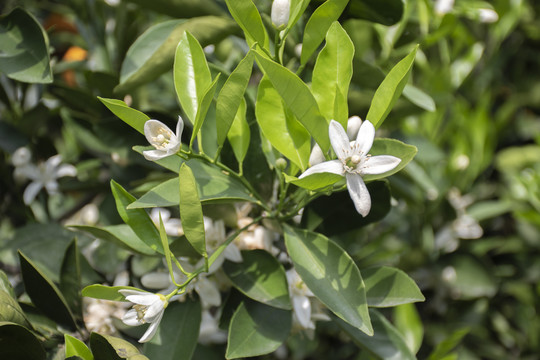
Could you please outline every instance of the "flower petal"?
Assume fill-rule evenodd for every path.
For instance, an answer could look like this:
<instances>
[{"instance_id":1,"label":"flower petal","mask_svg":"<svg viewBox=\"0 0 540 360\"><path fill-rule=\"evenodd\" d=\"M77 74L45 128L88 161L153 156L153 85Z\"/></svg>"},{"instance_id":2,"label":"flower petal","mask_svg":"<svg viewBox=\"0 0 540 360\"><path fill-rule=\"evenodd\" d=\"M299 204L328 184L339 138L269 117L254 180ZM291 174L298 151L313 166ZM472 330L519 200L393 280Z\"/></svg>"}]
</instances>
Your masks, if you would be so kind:
<instances>
[{"instance_id":1,"label":"flower petal","mask_svg":"<svg viewBox=\"0 0 540 360\"><path fill-rule=\"evenodd\" d=\"M156 318L154 322L152 322L146 331L143 335L139 340L140 343L143 343L149 341L155 334L158 328L158 327L163 315L163 312L160 312L158 317Z\"/></svg>"},{"instance_id":2,"label":"flower petal","mask_svg":"<svg viewBox=\"0 0 540 360\"><path fill-rule=\"evenodd\" d=\"M233 262L239 263L243 261L242 255L239 248L234 244L232 243L226 247L224 251L224 255L225 259L226 259Z\"/></svg>"},{"instance_id":3,"label":"flower petal","mask_svg":"<svg viewBox=\"0 0 540 360\"><path fill-rule=\"evenodd\" d=\"M180 115L179 117L178 115L178 122L176 128L176 137L177 137L179 142L181 142L181 136L183 132L184 124L183 120Z\"/></svg>"},{"instance_id":4,"label":"flower petal","mask_svg":"<svg viewBox=\"0 0 540 360\"><path fill-rule=\"evenodd\" d=\"M171 284L171 278L169 273L161 272L150 272L142 276L140 280L142 285L146 288L151 289L161 289L168 288Z\"/></svg>"},{"instance_id":5,"label":"flower petal","mask_svg":"<svg viewBox=\"0 0 540 360\"><path fill-rule=\"evenodd\" d=\"M143 151L143 156L144 156L146 160L153 161L155 161L163 158L169 156L165 151L163 151L155 149L156 150L151 150Z\"/></svg>"},{"instance_id":6,"label":"flower petal","mask_svg":"<svg viewBox=\"0 0 540 360\"><path fill-rule=\"evenodd\" d=\"M41 189L42 189L43 185L41 182L33 181L26 188L23 194L23 200L26 205L29 205L35 198Z\"/></svg>"},{"instance_id":7,"label":"flower petal","mask_svg":"<svg viewBox=\"0 0 540 360\"><path fill-rule=\"evenodd\" d=\"M348 119L347 126L347 130L346 130L349 140L352 141L356 139L359 130L362 123L362 121L360 117L356 116L353 116Z\"/></svg>"},{"instance_id":8,"label":"flower petal","mask_svg":"<svg viewBox=\"0 0 540 360\"><path fill-rule=\"evenodd\" d=\"M141 323L138 319L137 311L134 309L130 309L130 310L126 312L122 319L123 323L129 326L136 326L141 325Z\"/></svg>"},{"instance_id":9,"label":"flower petal","mask_svg":"<svg viewBox=\"0 0 540 360\"><path fill-rule=\"evenodd\" d=\"M365 162L364 162L361 170L362 174L381 174L391 170L395 168L402 160L398 158L390 155L380 155L378 156L373 156L366 158Z\"/></svg>"},{"instance_id":10,"label":"flower petal","mask_svg":"<svg viewBox=\"0 0 540 360\"><path fill-rule=\"evenodd\" d=\"M317 173L333 173L339 175L343 175L344 170L342 162L339 160L330 160L332 161L327 161L316 165L309 168L304 173L299 176L299 180L307 176Z\"/></svg>"},{"instance_id":11,"label":"flower petal","mask_svg":"<svg viewBox=\"0 0 540 360\"><path fill-rule=\"evenodd\" d=\"M201 299L203 306L217 306L221 305L221 298L220 293L215 283L203 277L199 277L199 278L195 286L195 288Z\"/></svg>"},{"instance_id":12,"label":"flower petal","mask_svg":"<svg viewBox=\"0 0 540 360\"><path fill-rule=\"evenodd\" d=\"M370 121L367 120L362 123L356 139L356 143L359 148L360 154L367 155L372 146L375 134L375 129L373 125Z\"/></svg>"},{"instance_id":13,"label":"flower petal","mask_svg":"<svg viewBox=\"0 0 540 360\"><path fill-rule=\"evenodd\" d=\"M339 159L344 159L347 155L348 151L346 150L350 149L350 142L347 134L341 124L334 120L331 119L329 127L329 136L332 147L334 151Z\"/></svg>"},{"instance_id":14,"label":"flower petal","mask_svg":"<svg viewBox=\"0 0 540 360\"><path fill-rule=\"evenodd\" d=\"M67 176L75 177L77 175L77 171L75 166L68 164L63 164L57 169L56 174L56 178Z\"/></svg>"},{"instance_id":15,"label":"flower petal","mask_svg":"<svg viewBox=\"0 0 540 360\"><path fill-rule=\"evenodd\" d=\"M146 121L144 125L144 133L147 140L151 145L155 146L156 143L154 139L160 132L160 130L166 130L164 131L170 134L174 134L173 133L169 127L160 121L153 119ZM158 146L162 144L157 144Z\"/></svg>"},{"instance_id":16,"label":"flower petal","mask_svg":"<svg viewBox=\"0 0 540 360\"><path fill-rule=\"evenodd\" d=\"M45 168L47 173L51 173L55 171L53 170L60 164L62 160L62 156L60 154L56 154L58 155L55 155L46 160L45 164Z\"/></svg>"},{"instance_id":17,"label":"flower petal","mask_svg":"<svg viewBox=\"0 0 540 360\"><path fill-rule=\"evenodd\" d=\"M147 322L154 322L164 310L164 305L165 303L161 300L157 301L156 301L150 305L147 309L145 313L144 318Z\"/></svg>"},{"instance_id":18,"label":"flower petal","mask_svg":"<svg viewBox=\"0 0 540 360\"><path fill-rule=\"evenodd\" d=\"M292 301L293 299L293 305L294 311L299 323L305 328L309 328L311 321L311 305L308 296L293 296Z\"/></svg>"},{"instance_id":19,"label":"flower petal","mask_svg":"<svg viewBox=\"0 0 540 360\"><path fill-rule=\"evenodd\" d=\"M364 217L368 215L371 207L371 199L369 193L365 184L361 176L357 174L346 173L348 191L358 213Z\"/></svg>"}]
</instances>

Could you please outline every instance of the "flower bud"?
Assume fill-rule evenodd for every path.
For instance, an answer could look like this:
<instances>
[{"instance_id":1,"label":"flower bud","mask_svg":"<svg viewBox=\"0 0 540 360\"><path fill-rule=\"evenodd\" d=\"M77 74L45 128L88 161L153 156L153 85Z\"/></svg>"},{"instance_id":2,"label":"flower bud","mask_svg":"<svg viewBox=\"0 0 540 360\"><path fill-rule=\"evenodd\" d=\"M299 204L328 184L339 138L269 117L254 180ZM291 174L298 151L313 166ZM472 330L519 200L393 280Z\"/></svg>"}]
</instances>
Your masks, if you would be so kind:
<instances>
[{"instance_id":1,"label":"flower bud","mask_svg":"<svg viewBox=\"0 0 540 360\"><path fill-rule=\"evenodd\" d=\"M362 122L361 118L357 116L353 116L348 119L347 125L347 129L346 131L350 141L356 140L356 138Z\"/></svg>"},{"instance_id":2,"label":"flower bud","mask_svg":"<svg viewBox=\"0 0 540 360\"><path fill-rule=\"evenodd\" d=\"M271 18L272 22L276 29L280 30L284 29L287 25L289 20L290 4L290 0L274 0L273 5L272 3Z\"/></svg>"},{"instance_id":3,"label":"flower bud","mask_svg":"<svg viewBox=\"0 0 540 360\"><path fill-rule=\"evenodd\" d=\"M287 166L287 161L283 158L278 158L276 161L276 168L283 171Z\"/></svg>"},{"instance_id":4,"label":"flower bud","mask_svg":"<svg viewBox=\"0 0 540 360\"><path fill-rule=\"evenodd\" d=\"M25 147L20 147L22 148L19 148L13 153L12 158L12 162L15 167L20 167L26 165L30 162L31 158L31 153L29 149Z\"/></svg>"},{"instance_id":5,"label":"flower bud","mask_svg":"<svg viewBox=\"0 0 540 360\"><path fill-rule=\"evenodd\" d=\"M313 148L310 155L309 161L309 165L312 166L316 165L325 161L326 160L323 152L319 145L316 143Z\"/></svg>"}]
</instances>

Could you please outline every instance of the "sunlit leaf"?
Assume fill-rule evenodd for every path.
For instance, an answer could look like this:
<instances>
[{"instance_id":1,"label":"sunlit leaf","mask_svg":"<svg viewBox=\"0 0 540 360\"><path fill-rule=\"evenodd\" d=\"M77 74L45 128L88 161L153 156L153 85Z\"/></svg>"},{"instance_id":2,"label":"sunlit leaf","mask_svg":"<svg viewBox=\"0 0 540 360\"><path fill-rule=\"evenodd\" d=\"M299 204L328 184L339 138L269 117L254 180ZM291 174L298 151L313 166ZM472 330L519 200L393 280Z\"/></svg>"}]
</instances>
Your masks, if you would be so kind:
<instances>
[{"instance_id":1,"label":"sunlit leaf","mask_svg":"<svg viewBox=\"0 0 540 360\"><path fill-rule=\"evenodd\" d=\"M65 357L67 358L73 356L77 356L84 360L94 360L94 356L88 347L80 340L68 334L64 334L65 344Z\"/></svg>"},{"instance_id":2,"label":"sunlit leaf","mask_svg":"<svg viewBox=\"0 0 540 360\"><path fill-rule=\"evenodd\" d=\"M390 267L378 267L376 268L370 268L362 270L362 274L366 288L366 295L369 307L391 307L403 304L426 300L415 283L407 274L398 269Z\"/></svg>"}]
</instances>

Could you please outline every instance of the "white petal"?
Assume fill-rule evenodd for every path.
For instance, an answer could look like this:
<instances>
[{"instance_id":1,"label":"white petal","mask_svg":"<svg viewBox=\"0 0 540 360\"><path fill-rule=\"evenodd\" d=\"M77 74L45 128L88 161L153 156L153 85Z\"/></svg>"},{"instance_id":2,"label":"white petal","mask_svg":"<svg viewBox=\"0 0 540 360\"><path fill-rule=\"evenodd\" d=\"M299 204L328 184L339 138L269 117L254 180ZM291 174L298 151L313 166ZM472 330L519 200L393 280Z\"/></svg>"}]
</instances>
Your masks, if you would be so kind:
<instances>
[{"instance_id":1,"label":"white petal","mask_svg":"<svg viewBox=\"0 0 540 360\"><path fill-rule=\"evenodd\" d=\"M57 182L53 180L52 180L45 182L45 187L48 193L51 195L57 194L59 186Z\"/></svg>"},{"instance_id":2,"label":"white petal","mask_svg":"<svg viewBox=\"0 0 540 360\"><path fill-rule=\"evenodd\" d=\"M304 296L295 296L292 298L293 302L293 307L297 318L300 324L305 328L309 328L311 320L311 305L308 297Z\"/></svg>"},{"instance_id":3,"label":"white petal","mask_svg":"<svg viewBox=\"0 0 540 360\"><path fill-rule=\"evenodd\" d=\"M77 175L77 171L75 167L75 166L68 164L63 164L57 169L56 173L56 177L58 178L62 177L67 176L75 177Z\"/></svg>"},{"instance_id":4,"label":"white petal","mask_svg":"<svg viewBox=\"0 0 540 360\"><path fill-rule=\"evenodd\" d=\"M327 161L316 165L309 168L304 173L299 176L299 180L307 176L317 173L333 173L339 175L343 175L344 170L342 162L339 160L330 160L332 161Z\"/></svg>"},{"instance_id":5,"label":"white petal","mask_svg":"<svg viewBox=\"0 0 540 360\"><path fill-rule=\"evenodd\" d=\"M50 173L54 172L54 169L60 164L62 160L62 156L60 154L56 154L58 155L55 155L46 160L45 165L46 170L49 174Z\"/></svg>"},{"instance_id":6,"label":"white petal","mask_svg":"<svg viewBox=\"0 0 540 360\"><path fill-rule=\"evenodd\" d=\"M162 299L151 304L147 309L145 313L144 318L147 322L153 322L156 320L160 313L164 312L164 301L163 303Z\"/></svg>"},{"instance_id":7,"label":"white petal","mask_svg":"<svg viewBox=\"0 0 540 360\"><path fill-rule=\"evenodd\" d=\"M180 115L179 117L178 115L178 122L176 128L176 136L179 142L181 142L181 136L183 132L184 124L183 120Z\"/></svg>"},{"instance_id":8,"label":"white petal","mask_svg":"<svg viewBox=\"0 0 540 360\"><path fill-rule=\"evenodd\" d=\"M381 174L391 170L395 168L402 160L398 158L390 155L382 155L369 157L365 160L361 170L362 174Z\"/></svg>"},{"instance_id":9,"label":"white petal","mask_svg":"<svg viewBox=\"0 0 540 360\"><path fill-rule=\"evenodd\" d=\"M143 291L138 290L126 289L122 289L118 291L120 293L125 297L133 295L140 295L151 294L151 293Z\"/></svg>"},{"instance_id":10,"label":"white petal","mask_svg":"<svg viewBox=\"0 0 540 360\"><path fill-rule=\"evenodd\" d=\"M141 278L141 284L145 287L151 289L163 289L169 287L171 283L170 273L158 272L149 272L151 273L144 274Z\"/></svg>"},{"instance_id":11,"label":"white petal","mask_svg":"<svg viewBox=\"0 0 540 360\"><path fill-rule=\"evenodd\" d=\"M144 156L146 160L153 161L155 161L163 158L169 156L165 151L163 151L155 149L156 150L151 150L143 151L143 156Z\"/></svg>"},{"instance_id":12,"label":"white petal","mask_svg":"<svg viewBox=\"0 0 540 360\"><path fill-rule=\"evenodd\" d=\"M370 121L366 120L362 124L359 131L357 136L356 141L359 147L360 154L367 155L372 146L375 134L375 129L373 125Z\"/></svg>"},{"instance_id":13,"label":"white petal","mask_svg":"<svg viewBox=\"0 0 540 360\"><path fill-rule=\"evenodd\" d=\"M43 186L44 185L40 182L36 182L34 181L29 184L26 188L23 194L23 199L25 204L28 205L33 201Z\"/></svg>"},{"instance_id":14,"label":"white petal","mask_svg":"<svg viewBox=\"0 0 540 360\"><path fill-rule=\"evenodd\" d=\"M138 319L137 311L134 309L129 309L131 310L127 311L125 315L123 316L122 320L126 325L131 326L136 326L141 325L141 323Z\"/></svg>"},{"instance_id":15,"label":"white petal","mask_svg":"<svg viewBox=\"0 0 540 360\"><path fill-rule=\"evenodd\" d=\"M161 312L156 320L150 324L150 325L146 331L143 335L139 340L140 343L143 343L149 341L155 334L158 328L158 327L163 315L163 312Z\"/></svg>"},{"instance_id":16,"label":"white petal","mask_svg":"<svg viewBox=\"0 0 540 360\"><path fill-rule=\"evenodd\" d=\"M350 141L352 141L356 139L358 132L362 123L362 120L357 116L353 116L348 119L347 126L347 134Z\"/></svg>"},{"instance_id":17,"label":"white petal","mask_svg":"<svg viewBox=\"0 0 540 360\"><path fill-rule=\"evenodd\" d=\"M183 228L182 225L181 220L176 218L171 218L173 219L169 219L164 225L166 234L172 236L180 236L184 234Z\"/></svg>"},{"instance_id":18,"label":"white petal","mask_svg":"<svg viewBox=\"0 0 540 360\"><path fill-rule=\"evenodd\" d=\"M221 303L221 298L220 293L215 283L203 277L199 277L197 284L196 282L195 288L200 297L202 302L204 306L219 306Z\"/></svg>"},{"instance_id":19,"label":"white petal","mask_svg":"<svg viewBox=\"0 0 540 360\"><path fill-rule=\"evenodd\" d=\"M346 150L350 149L350 142L347 134L341 124L334 120L331 119L329 127L329 136L332 147L334 151L339 159L343 159L348 155Z\"/></svg>"},{"instance_id":20,"label":"white petal","mask_svg":"<svg viewBox=\"0 0 540 360\"><path fill-rule=\"evenodd\" d=\"M232 243L225 248L224 253L224 257L228 260L238 263L242 262L243 260L240 250L237 246Z\"/></svg>"},{"instance_id":21,"label":"white petal","mask_svg":"<svg viewBox=\"0 0 540 360\"><path fill-rule=\"evenodd\" d=\"M353 174L347 173L346 175L348 191L358 213L364 217L368 215L371 207L371 199L369 193L365 184L361 176L357 174Z\"/></svg>"}]
</instances>

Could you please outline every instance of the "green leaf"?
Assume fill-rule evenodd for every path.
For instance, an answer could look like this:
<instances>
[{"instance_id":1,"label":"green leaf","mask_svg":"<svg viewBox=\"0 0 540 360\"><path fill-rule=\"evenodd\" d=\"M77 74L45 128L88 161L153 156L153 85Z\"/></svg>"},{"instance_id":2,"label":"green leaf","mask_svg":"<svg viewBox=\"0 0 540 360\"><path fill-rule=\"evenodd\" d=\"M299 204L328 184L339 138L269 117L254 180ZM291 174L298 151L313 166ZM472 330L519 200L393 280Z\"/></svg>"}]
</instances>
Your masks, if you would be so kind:
<instances>
[{"instance_id":1,"label":"green leaf","mask_svg":"<svg viewBox=\"0 0 540 360\"><path fill-rule=\"evenodd\" d=\"M312 91L321 111L322 115L329 121L333 119L341 123L344 128L346 128L348 116L348 111L347 96L349 89L349 85L352 78L353 68L354 46L351 40L345 31L338 22L334 22L330 27L326 35L326 44L319 54L313 71L312 82Z\"/></svg>"},{"instance_id":2,"label":"green leaf","mask_svg":"<svg viewBox=\"0 0 540 360\"><path fill-rule=\"evenodd\" d=\"M288 69L277 63L256 52L257 61L265 74L290 110L314 138L324 152L328 151L330 144L328 133L328 123L321 114L316 101L308 87L300 78Z\"/></svg>"},{"instance_id":3,"label":"green leaf","mask_svg":"<svg viewBox=\"0 0 540 360\"><path fill-rule=\"evenodd\" d=\"M68 334L64 334L65 344L65 357L67 358L73 356L77 356L84 360L94 360L94 356L88 347L80 340Z\"/></svg>"},{"instance_id":4,"label":"green leaf","mask_svg":"<svg viewBox=\"0 0 540 360\"><path fill-rule=\"evenodd\" d=\"M313 190L322 189L332 185L339 181L343 179L344 177L340 175L331 173L316 173L300 179L286 174L284 176L286 181L295 185L309 190Z\"/></svg>"},{"instance_id":5,"label":"green leaf","mask_svg":"<svg viewBox=\"0 0 540 360\"><path fill-rule=\"evenodd\" d=\"M217 98L216 109L216 116L217 138L218 146L222 147L229 131L243 104L245 110L245 105L244 94L251 76L253 65L253 52L249 51L245 57L240 62L224 84Z\"/></svg>"},{"instance_id":6,"label":"green leaf","mask_svg":"<svg viewBox=\"0 0 540 360\"><path fill-rule=\"evenodd\" d=\"M69 227L89 233L96 237L110 242L137 253L145 255L155 255L156 251L150 247L140 239L128 225L123 224L121 225L114 225L102 227L79 225L73 225Z\"/></svg>"},{"instance_id":7,"label":"green leaf","mask_svg":"<svg viewBox=\"0 0 540 360\"><path fill-rule=\"evenodd\" d=\"M29 330L22 326L8 322L0 321L0 359L19 360L46 360L46 354L40 342Z\"/></svg>"},{"instance_id":8,"label":"green leaf","mask_svg":"<svg viewBox=\"0 0 540 360\"><path fill-rule=\"evenodd\" d=\"M190 360L197 344L201 319L201 308L200 301L188 300L181 302L174 302L169 304L166 309L158 330L155 337L149 342L145 344L143 350L144 354L151 359L170 360Z\"/></svg>"},{"instance_id":9,"label":"green leaf","mask_svg":"<svg viewBox=\"0 0 540 360\"><path fill-rule=\"evenodd\" d=\"M454 348L458 345L465 336L469 333L470 329L466 328L458 330L454 332L447 338L440 342L433 351L428 358L428 360L436 360L441 359L447 355Z\"/></svg>"},{"instance_id":10,"label":"green leaf","mask_svg":"<svg viewBox=\"0 0 540 360\"><path fill-rule=\"evenodd\" d=\"M245 99L242 98L239 108L227 134L227 137L232 148L235 156L239 164L242 164L248 151L250 140L250 130L248 122L247 124L246 113L247 107Z\"/></svg>"},{"instance_id":11,"label":"green leaf","mask_svg":"<svg viewBox=\"0 0 540 360\"><path fill-rule=\"evenodd\" d=\"M4 291L6 293L14 299L16 299L17 298L14 290L8 277L4 271L0 270L0 291ZM1 312L0 312L1 315L3 313ZM10 320L5 320L8 321L12 321Z\"/></svg>"},{"instance_id":12,"label":"green leaf","mask_svg":"<svg viewBox=\"0 0 540 360\"><path fill-rule=\"evenodd\" d=\"M259 12L252 0L225 0L228 8L232 16L244 32L247 42L250 47L256 42L262 47L268 49L268 44L269 42L268 35L264 26Z\"/></svg>"},{"instance_id":13,"label":"green leaf","mask_svg":"<svg viewBox=\"0 0 540 360\"><path fill-rule=\"evenodd\" d=\"M451 288L456 298L465 299L475 299L481 297L493 297L497 292L497 282L493 272L489 269L479 260L472 256L463 254L452 256L447 268L452 269L455 275L448 280L448 284Z\"/></svg>"},{"instance_id":14,"label":"green leaf","mask_svg":"<svg viewBox=\"0 0 540 360\"><path fill-rule=\"evenodd\" d=\"M204 52L200 44L195 37L186 31L181 38L176 49L173 68L174 78L174 85L179 102L192 124L195 124L199 106L204 95L212 82L211 76Z\"/></svg>"},{"instance_id":15,"label":"green leaf","mask_svg":"<svg viewBox=\"0 0 540 360\"><path fill-rule=\"evenodd\" d=\"M159 212L159 232L161 241L164 251L167 267L169 271L170 277L173 284L176 284L175 280L174 271L172 264L171 255L173 255L169 247L167 234L165 230L165 229L161 215L161 212Z\"/></svg>"},{"instance_id":16,"label":"green leaf","mask_svg":"<svg viewBox=\"0 0 540 360\"><path fill-rule=\"evenodd\" d=\"M46 315L53 320L73 330L77 328L75 319L66 301L55 284L44 275L23 253L19 251L20 265L26 292L32 301L32 303Z\"/></svg>"},{"instance_id":17,"label":"green leaf","mask_svg":"<svg viewBox=\"0 0 540 360\"><path fill-rule=\"evenodd\" d=\"M277 150L299 167L304 171L308 166L309 158L311 150L311 137L307 130L302 126L291 112L285 107L282 99L266 75L259 83L256 106L256 119L264 135Z\"/></svg>"},{"instance_id":18,"label":"green leaf","mask_svg":"<svg viewBox=\"0 0 540 360\"><path fill-rule=\"evenodd\" d=\"M30 83L52 83L53 79L50 65L49 52L49 41L46 33L34 16L21 8L16 8L8 14L0 17L0 42L2 45L0 52L0 72L15 80Z\"/></svg>"},{"instance_id":19,"label":"green leaf","mask_svg":"<svg viewBox=\"0 0 540 360\"><path fill-rule=\"evenodd\" d=\"M380 126L392 109L395 103L401 94L408 80L415 58L418 47L417 45L413 51L392 68L374 94L366 119L373 123L376 128Z\"/></svg>"},{"instance_id":20,"label":"green leaf","mask_svg":"<svg viewBox=\"0 0 540 360\"><path fill-rule=\"evenodd\" d=\"M196 180L190 167L185 163L180 167L179 178L179 188L180 202L179 200L180 216L185 236L196 251L200 254L205 257L207 266L207 255L202 207L200 201L196 184Z\"/></svg>"},{"instance_id":21,"label":"green leaf","mask_svg":"<svg viewBox=\"0 0 540 360\"><path fill-rule=\"evenodd\" d=\"M243 186L241 182L223 173L222 171L215 167L193 159L186 163L191 169L195 177L197 188L200 195L200 201L205 204L238 201L238 200L245 201L256 202L256 199L251 196L247 189ZM137 200L128 206L128 209L155 207L162 207L175 206L179 204L180 197L179 192L179 181L177 177L167 180L153 188Z\"/></svg>"},{"instance_id":22,"label":"green leaf","mask_svg":"<svg viewBox=\"0 0 540 360\"><path fill-rule=\"evenodd\" d=\"M116 93L123 94L136 87L154 80L160 75L170 70L173 66L174 59L177 46L185 31L189 31L199 42L203 46L218 42L229 35L237 31L237 25L233 20L227 17L207 16L203 16L187 20L171 20L179 22L165 39L164 34L168 29L165 25L159 24L152 27L137 39L129 49L122 65L120 83L115 89Z\"/></svg>"},{"instance_id":23,"label":"green leaf","mask_svg":"<svg viewBox=\"0 0 540 360\"><path fill-rule=\"evenodd\" d=\"M142 134L144 134L144 125L146 121L150 119L147 115L135 109L133 109L126 105L124 101L113 99L109 99L98 97L99 100L114 114L119 118L129 125Z\"/></svg>"},{"instance_id":24,"label":"green leaf","mask_svg":"<svg viewBox=\"0 0 540 360\"><path fill-rule=\"evenodd\" d=\"M247 300L238 307L231 320L229 328L229 336L226 353L226 358L231 359L255 356L267 354L277 349L288 337L290 331L292 320L292 316L291 311L280 309L249 300Z\"/></svg>"},{"instance_id":25,"label":"green leaf","mask_svg":"<svg viewBox=\"0 0 540 360\"><path fill-rule=\"evenodd\" d=\"M433 98L418 88L412 85L407 84L403 90L403 95L410 101L414 104L423 109L427 111L432 112L436 111L436 106Z\"/></svg>"},{"instance_id":26,"label":"green leaf","mask_svg":"<svg viewBox=\"0 0 540 360\"><path fill-rule=\"evenodd\" d=\"M223 268L226 274L236 288L249 297L264 304L279 308L288 310L292 309L288 289L288 285L284 268L277 260L274 256L263 250L253 250L249 251L242 251L243 262L238 263L227 261L223 264Z\"/></svg>"},{"instance_id":27,"label":"green leaf","mask_svg":"<svg viewBox=\"0 0 540 360\"><path fill-rule=\"evenodd\" d=\"M145 9L160 13L175 18L187 18L198 17L206 15L222 15L225 11L213 0L154 0L150 1L146 0L126 0L129 2L134 3Z\"/></svg>"},{"instance_id":28,"label":"green leaf","mask_svg":"<svg viewBox=\"0 0 540 360\"><path fill-rule=\"evenodd\" d=\"M421 301L426 301L416 284L407 274L400 270L395 268L382 266L384 267L370 268L362 270L362 274L366 288L366 294L368 306L373 307L391 307L403 304Z\"/></svg>"},{"instance_id":29,"label":"green leaf","mask_svg":"<svg viewBox=\"0 0 540 360\"><path fill-rule=\"evenodd\" d=\"M95 333L92 333L90 337L90 347L96 359L103 360L119 360L123 359L134 360L149 360L148 358L140 353L136 346L125 340L108 335L103 335Z\"/></svg>"},{"instance_id":30,"label":"green leaf","mask_svg":"<svg viewBox=\"0 0 540 360\"><path fill-rule=\"evenodd\" d=\"M88 297L105 300L118 301L125 301L125 297L117 291L124 289L134 290L141 291L140 289L134 287L128 286L108 286L97 284L86 286L82 291L82 295Z\"/></svg>"},{"instance_id":31,"label":"green leaf","mask_svg":"<svg viewBox=\"0 0 540 360\"><path fill-rule=\"evenodd\" d=\"M0 290L0 322L10 322L18 324L32 330L32 326L18 303L15 297L13 297L7 292L3 290Z\"/></svg>"},{"instance_id":32,"label":"green leaf","mask_svg":"<svg viewBox=\"0 0 540 360\"><path fill-rule=\"evenodd\" d=\"M163 254L163 248L160 241L159 232L153 223L146 211L142 209L127 209L126 207L131 203L135 201L135 197L130 194L120 185L113 180L111 180L111 189L116 202L117 211L125 223L130 226L133 231L138 237L140 239L153 250Z\"/></svg>"},{"instance_id":33,"label":"green leaf","mask_svg":"<svg viewBox=\"0 0 540 360\"><path fill-rule=\"evenodd\" d=\"M317 8L313 13L306 25L304 32L301 57L300 61L302 65L306 64L310 57L317 49L324 39L328 30L333 22L337 21L339 17L345 8L349 1L350 0L328 0Z\"/></svg>"},{"instance_id":34,"label":"green leaf","mask_svg":"<svg viewBox=\"0 0 540 360\"><path fill-rule=\"evenodd\" d=\"M295 269L308 287L314 294L321 301L336 315L355 327L369 335L373 335L373 329L371 325L367 304L365 286L360 273L356 265L349 255L335 243L324 236L319 234L293 228L285 225L285 243Z\"/></svg>"},{"instance_id":35,"label":"green leaf","mask_svg":"<svg viewBox=\"0 0 540 360\"><path fill-rule=\"evenodd\" d=\"M394 308L394 322L395 326L398 330L402 334L407 345L412 352L416 354L421 347L424 333L422 321L414 304L403 304Z\"/></svg>"},{"instance_id":36,"label":"green leaf","mask_svg":"<svg viewBox=\"0 0 540 360\"><path fill-rule=\"evenodd\" d=\"M213 99L219 79L220 75L219 73L214 80L203 93L198 106L192 134L190 142L190 147L191 147L196 136L199 135L199 132L202 126L209 108Z\"/></svg>"},{"instance_id":37,"label":"green leaf","mask_svg":"<svg viewBox=\"0 0 540 360\"><path fill-rule=\"evenodd\" d=\"M404 0L363 0L361 1L351 1L346 12L346 16L370 21L382 24L388 26L396 24L402 18L404 11Z\"/></svg>"},{"instance_id":38,"label":"green leaf","mask_svg":"<svg viewBox=\"0 0 540 360\"><path fill-rule=\"evenodd\" d=\"M387 319L377 311L370 309L369 313L372 320L373 330L373 335L369 336L336 317L332 318L352 339L356 344L367 351L378 359L412 360L416 360L414 354L410 351L401 335Z\"/></svg>"},{"instance_id":39,"label":"green leaf","mask_svg":"<svg viewBox=\"0 0 540 360\"><path fill-rule=\"evenodd\" d=\"M401 161L396 168L385 173L381 174L364 176L364 181L371 181L387 177L398 172L406 166L415 156L418 150L415 146L406 144L398 140L382 138L376 138L374 142L369 154L373 156L378 155L391 155L400 158Z\"/></svg>"},{"instance_id":40,"label":"green leaf","mask_svg":"<svg viewBox=\"0 0 540 360\"><path fill-rule=\"evenodd\" d=\"M60 279L59 288L65 298L68 305L78 322L81 322L83 314L81 292L81 275L79 253L76 239L74 239L66 250L62 264L60 275Z\"/></svg>"}]
</instances>

